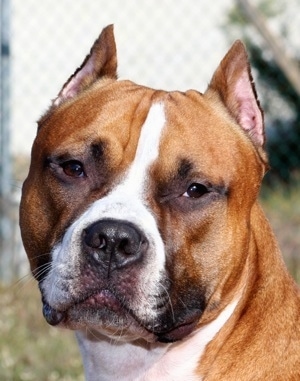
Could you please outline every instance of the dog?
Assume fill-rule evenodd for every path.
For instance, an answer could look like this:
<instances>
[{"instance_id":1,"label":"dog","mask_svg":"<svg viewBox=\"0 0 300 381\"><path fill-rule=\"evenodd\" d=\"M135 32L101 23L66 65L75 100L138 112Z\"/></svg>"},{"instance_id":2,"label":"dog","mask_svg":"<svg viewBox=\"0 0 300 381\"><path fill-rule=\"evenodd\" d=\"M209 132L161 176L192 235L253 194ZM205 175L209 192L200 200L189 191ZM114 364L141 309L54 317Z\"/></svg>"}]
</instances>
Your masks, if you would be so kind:
<instances>
[{"instance_id":1,"label":"dog","mask_svg":"<svg viewBox=\"0 0 300 381\"><path fill-rule=\"evenodd\" d=\"M263 116L256 93L245 48L241 41L236 41L221 62L204 93L191 90L185 92L156 90L117 78L117 60L113 26L104 29L80 68L70 77L39 122L28 176L23 185L20 215L22 237L33 275L37 279L42 296L43 314L49 324L74 330L79 344L87 380L126 380L207 381L300 380L300 299L299 290L286 269L273 233L257 199L263 177L268 169Z\"/></svg>"}]
</instances>

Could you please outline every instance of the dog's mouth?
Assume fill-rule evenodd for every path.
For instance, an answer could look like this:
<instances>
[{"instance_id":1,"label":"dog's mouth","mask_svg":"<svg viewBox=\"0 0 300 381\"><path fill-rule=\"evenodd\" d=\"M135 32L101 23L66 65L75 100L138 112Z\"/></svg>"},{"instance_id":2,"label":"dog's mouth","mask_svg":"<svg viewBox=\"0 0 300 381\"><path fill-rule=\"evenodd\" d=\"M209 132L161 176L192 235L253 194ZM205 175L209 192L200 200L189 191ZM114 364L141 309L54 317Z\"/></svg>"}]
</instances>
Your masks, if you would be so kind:
<instances>
[{"instance_id":1,"label":"dog's mouth","mask_svg":"<svg viewBox=\"0 0 300 381\"><path fill-rule=\"evenodd\" d=\"M98 311L98 315L99 319L105 312L110 311L110 313L120 314L124 314L124 308L120 302L113 293L109 291L104 289L89 296L81 300L75 302L71 305L64 309L59 310L52 307L43 299L43 315L46 320L50 325L55 326L61 323L65 323L66 326L71 320L82 321L85 319L87 320L92 311ZM75 318L75 315L78 315L78 318Z\"/></svg>"},{"instance_id":2,"label":"dog's mouth","mask_svg":"<svg viewBox=\"0 0 300 381\"><path fill-rule=\"evenodd\" d=\"M89 296L83 300L75 303L65 310L58 310L52 307L43 299L43 314L48 324L55 326L59 325L67 328L76 329L84 327L100 328L102 330L110 332L131 331L152 341L153 340L166 343L181 340L193 332L202 314L203 310L197 309L191 311L177 322L173 322L171 325L163 323L166 319L157 317L157 322L154 324L152 319L151 323L142 321L131 311L125 307L124 303L120 302L116 296L108 290L103 290Z\"/></svg>"}]
</instances>

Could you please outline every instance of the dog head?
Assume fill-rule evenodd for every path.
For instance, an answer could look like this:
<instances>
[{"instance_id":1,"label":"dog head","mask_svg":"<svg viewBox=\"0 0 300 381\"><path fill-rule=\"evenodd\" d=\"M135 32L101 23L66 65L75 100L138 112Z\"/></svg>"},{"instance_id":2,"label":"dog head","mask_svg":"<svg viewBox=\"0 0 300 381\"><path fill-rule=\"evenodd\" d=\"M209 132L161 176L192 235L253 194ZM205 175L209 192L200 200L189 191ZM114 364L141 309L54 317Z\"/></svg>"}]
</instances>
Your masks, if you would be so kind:
<instances>
[{"instance_id":1,"label":"dog head","mask_svg":"<svg viewBox=\"0 0 300 381\"><path fill-rule=\"evenodd\" d=\"M32 159L28 177L24 183L20 217L22 235L33 273L39 282L42 295L44 316L49 323L75 329L87 327L99 330L106 335L130 341L141 337L146 340L175 341L184 338L198 326L215 318L224 307L241 290L243 269L249 252L250 217L267 164L263 148L264 140L263 117L257 100L245 50L241 42L236 42L222 61L204 94L190 90L186 92L169 92L147 88L128 81L117 80L117 62L113 30L110 25L102 33L82 65L66 83L46 114L39 120L38 131L32 150Z\"/></svg>"}]
</instances>

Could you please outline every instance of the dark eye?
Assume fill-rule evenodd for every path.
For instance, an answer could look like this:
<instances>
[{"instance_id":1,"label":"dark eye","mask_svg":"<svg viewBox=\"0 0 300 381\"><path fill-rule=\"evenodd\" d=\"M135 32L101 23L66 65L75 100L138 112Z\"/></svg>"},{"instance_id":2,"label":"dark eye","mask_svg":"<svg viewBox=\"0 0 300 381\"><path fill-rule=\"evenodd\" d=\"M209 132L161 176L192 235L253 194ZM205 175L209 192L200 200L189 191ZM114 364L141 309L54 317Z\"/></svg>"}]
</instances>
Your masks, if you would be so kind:
<instances>
[{"instance_id":1,"label":"dark eye","mask_svg":"<svg viewBox=\"0 0 300 381\"><path fill-rule=\"evenodd\" d=\"M199 198L205 194L209 192L209 191L205 185L198 183L192 183L188 188L186 192L183 195L183 196L191 198Z\"/></svg>"},{"instance_id":2,"label":"dark eye","mask_svg":"<svg viewBox=\"0 0 300 381\"><path fill-rule=\"evenodd\" d=\"M73 160L71 160L61 164L61 166L64 172L67 176L74 177L83 177L85 173L84 172L83 165L79 161Z\"/></svg>"}]
</instances>

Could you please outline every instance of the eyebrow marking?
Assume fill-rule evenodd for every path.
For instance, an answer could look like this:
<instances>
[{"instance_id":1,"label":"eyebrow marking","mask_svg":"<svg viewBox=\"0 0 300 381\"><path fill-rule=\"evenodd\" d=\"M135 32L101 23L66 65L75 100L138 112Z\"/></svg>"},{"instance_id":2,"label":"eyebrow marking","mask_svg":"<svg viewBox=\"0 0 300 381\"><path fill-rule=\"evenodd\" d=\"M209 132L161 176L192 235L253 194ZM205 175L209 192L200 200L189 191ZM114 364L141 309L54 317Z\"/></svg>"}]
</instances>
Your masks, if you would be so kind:
<instances>
[{"instance_id":1,"label":"eyebrow marking","mask_svg":"<svg viewBox=\"0 0 300 381\"><path fill-rule=\"evenodd\" d=\"M186 179L191 172L193 168L193 165L188 159L184 158L182 159L181 159L178 166L177 173L175 176L176 179L182 180Z\"/></svg>"},{"instance_id":2,"label":"eyebrow marking","mask_svg":"<svg viewBox=\"0 0 300 381\"><path fill-rule=\"evenodd\" d=\"M101 141L97 142L92 143L90 148L92 155L94 159L98 160L103 156L104 150L104 143Z\"/></svg>"}]
</instances>

